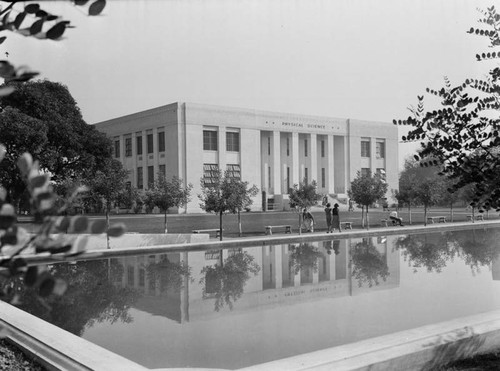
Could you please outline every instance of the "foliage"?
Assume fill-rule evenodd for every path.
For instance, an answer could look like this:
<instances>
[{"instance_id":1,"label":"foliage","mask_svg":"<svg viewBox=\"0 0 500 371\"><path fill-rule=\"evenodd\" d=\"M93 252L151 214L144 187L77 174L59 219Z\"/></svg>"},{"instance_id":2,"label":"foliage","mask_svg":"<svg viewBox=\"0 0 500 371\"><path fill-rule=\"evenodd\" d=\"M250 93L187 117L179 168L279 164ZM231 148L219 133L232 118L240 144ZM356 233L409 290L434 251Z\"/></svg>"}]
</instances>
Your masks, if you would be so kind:
<instances>
[{"instance_id":1,"label":"foliage","mask_svg":"<svg viewBox=\"0 0 500 371\"><path fill-rule=\"evenodd\" d=\"M234 302L240 298L247 280L251 277L250 274L257 275L260 270L260 266L255 262L253 256L245 252L240 251L231 255L221 264L213 266L207 266L202 269L201 274L205 276L199 281L203 286L203 295L206 297L214 296L215 300L215 311L218 311L226 305L232 310Z\"/></svg>"},{"instance_id":2,"label":"foliage","mask_svg":"<svg viewBox=\"0 0 500 371\"><path fill-rule=\"evenodd\" d=\"M359 170L356 177L351 183L351 188L348 192L349 197L354 200L357 204L361 205L366 208L366 224L368 228L368 207L384 197L385 197L388 187L386 182L379 173L374 174L376 175L366 174L362 174Z\"/></svg>"},{"instance_id":3,"label":"foliage","mask_svg":"<svg viewBox=\"0 0 500 371\"><path fill-rule=\"evenodd\" d=\"M32 288L26 287L20 279L15 282L17 293L19 297L18 307L76 335L81 336L85 329L92 327L94 323L108 322L113 323L118 321L126 323L132 322L132 318L128 311L137 299L139 294L134 290L128 287L120 287L114 284L121 279L124 270L122 265L118 263L116 259L89 261L80 261L75 264L54 264L50 266L48 272L57 279L66 282L68 286L66 294L61 296L49 295L42 303Z\"/></svg>"},{"instance_id":4,"label":"foliage","mask_svg":"<svg viewBox=\"0 0 500 371\"><path fill-rule=\"evenodd\" d=\"M305 178L304 181L298 184L294 184L292 188L289 189L289 193L290 206L297 209L300 211L305 208L306 210L312 206L317 204L318 200L320 200L322 196L317 193L317 183L314 181L308 184Z\"/></svg>"},{"instance_id":5,"label":"foliage","mask_svg":"<svg viewBox=\"0 0 500 371\"><path fill-rule=\"evenodd\" d=\"M167 234L167 213L170 208L175 207L179 208L187 204L190 200L189 196L192 189L192 185L188 183L185 187L182 180L175 175L171 180L167 180L164 174L159 174L157 179L153 184L146 192L145 201L148 206L152 209L156 206L164 211L164 229Z\"/></svg>"},{"instance_id":6,"label":"foliage","mask_svg":"<svg viewBox=\"0 0 500 371\"><path fill-rule=\"evenodd\" d=\"M251 197L256 195L259 192L256 186L249 187L249 183L233 177L227 170L224 174L219 170L218 175L211 183L206 183L202 177L201 184L202 193L198 195L201 202L200 207L207 212L212 212L220 216L220 238L222 241L222 215L227 212L234 213L238 212L250 205L252 201Z\"/></svg>"},{"instance_id":7,"label":"foliage","mask_svg":"<svg viewBox=\"0 0 500 371\"><path fill-rule=\"evenodd\" d=\"M358 286L362 287L363 282L367 283L370 288L374 285L379 285L379 277L385 282L390 273L387 265L386 257L379 252L373 244L370 239L357 243L354 247L351 248L352 276L358 280Z\"/></svg>"},{"instance_id":8,"label":"foliage","mask_svg":"<svg viewBox=\"0 0 500 371\"><path fill-rule=\"evenodd\" d=\"M47 297L52 294L63 294L66 289L66 284L63 280L54 278L50 273L47 266L39 265L28 266L25 253L39 254L61 260L73 259L85 251L85 239L75 245L76 236L62 234L66 232L75 233L91 232L97 235L106 231L106 225L97 220L91 222L84 216L69 217L57 216L66 211L72 200L79 193L86 189L77 188L62 207L56 208L56 197L48 174L40 172L38 162L33 160L32 156L28 153L24 153L17 162L20 172L29 192L32 212L41 224L37 233L31 235L23 228L17 225L17 217L13 205L6 201L7 190L0 186L0 294L2 298L16 304L20 298L9 283L7 279L23 277L25 286L35 288L41 298ZM119 236L125 232L124 225L117 225L107 231L110 236ZM0 144L0 163L6 155L6 147Z\"/></svg>"},{"instance_id":9,"label":"foliage","mask_svg":"<svg viewBox=\"0 0 500 371\"><path fill-rule=\"evenodd\" d=\"M483 79L469 78L454 87L446 77L442 89L427 89L427 93L439 99L440 108L427 110L424 107L424 96L418 96L418 106L410 109L411 115L405 120L394 120L395 124L409 125L413 127L407 136L403 137L403 141L417 141L422 140L419 152L415 157L425 168L431 165L440 167L440 173L453 180L453 190L457 190L466 185L472 184L476 190L473 201L475 206L490 205L499 209L500 191L500 160L498 149L500 145L498 110L500 106L500 67L491 68L487 76ZM468 33L487 37L491 48L498 48L500 44L500 16L494 6L481 11L480 28L471 28ZM475 55L478 61L499 58L500 54L494 51Z\"/></svg>"},{"instance_id":10,"label":"foliage","mask_svg":"<svg viewBox=\"0 0 500 371\"><path fill-rule=\"evenodd\" d=\"M4 8L0 8L0 31L9 31L20 34L27 37L32 37L40 39L60 40L65 32L66 28L73 28L70 21L43 9L38 2L21 0L0 0L0 3L4 3L9 4ZM6 60L0 61L0 76L6 83L13 82L26 82L39 74L31 71L25 66L16 67ZM94 0L89 3L88 0L68 0L76 6L86 6L89 16L97 16L103 11L106 5L106 0ZM7 85L0 88L0 96L4 96L10 94L15 88L11 85ZM5 35L0 38L0 45L7 39Z\"/></svg>"},{"instance_id":11,"label":"foliage","mask_svg":"<svg viewBox=\"0 0 500 371\"><path fill-rule=\"evenodd\" d=\"M145 202L143 193L135 186L127 186L121 191L117 199L118 203L123 206L128 210L132 210L136 213L140 211Z\"/></svg>"},{"instance_id":12,"label":"foliage","mask_svg":"<svg viewBox=\"0 0 500 371\"><path fill-rule=\"evenodd\" d=\"M146 268L148 276L150 280L158 283L161 290L166 292L169 288L178 293L183 286L183 280L193 280L191 277L191 269L187 263L183 261L179 263L171 262L168 257L168 255L163 255L160 260L160 261L148 264Z\"/></svg>"},{"instance_id":13,"label":"foliage","mask_svg":"<svg viewBox=\"0 0 500 371\"><path fill-rule=\"evenodd\" d=\"M318 272L318 259L322 258L323 254L314 246L311 244L306 243L302 243L297 246L295 245L290 245L289 265L293 270L296 275L301 271L310 269L314 272Z\"/></svg>"}]
</instances>

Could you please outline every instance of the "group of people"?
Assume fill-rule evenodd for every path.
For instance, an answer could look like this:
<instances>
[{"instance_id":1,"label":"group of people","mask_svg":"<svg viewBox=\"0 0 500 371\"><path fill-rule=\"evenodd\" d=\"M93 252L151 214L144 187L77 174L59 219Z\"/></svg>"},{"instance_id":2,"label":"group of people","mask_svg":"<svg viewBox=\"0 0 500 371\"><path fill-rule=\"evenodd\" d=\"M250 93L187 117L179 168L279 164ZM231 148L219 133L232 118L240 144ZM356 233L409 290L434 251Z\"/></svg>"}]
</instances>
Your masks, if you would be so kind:
<instances>
[{"instance_id":1,"label":"group of people","mask_svg":"<svg viewBox=\"0 0 500 371\"><path fill-rule=\"evenodd\" d=\"M327 202L325 209L324 208L326 218L327 228L327 233L332 233L336 228L341 232L340 218L339 213L339 206L336 202L331 209L331 204ZM303 209L302 217L303 221L303 225L308 232L314 232L314 227L315 221L313 216L307 209Z\"/></svg>"}]
</instances>

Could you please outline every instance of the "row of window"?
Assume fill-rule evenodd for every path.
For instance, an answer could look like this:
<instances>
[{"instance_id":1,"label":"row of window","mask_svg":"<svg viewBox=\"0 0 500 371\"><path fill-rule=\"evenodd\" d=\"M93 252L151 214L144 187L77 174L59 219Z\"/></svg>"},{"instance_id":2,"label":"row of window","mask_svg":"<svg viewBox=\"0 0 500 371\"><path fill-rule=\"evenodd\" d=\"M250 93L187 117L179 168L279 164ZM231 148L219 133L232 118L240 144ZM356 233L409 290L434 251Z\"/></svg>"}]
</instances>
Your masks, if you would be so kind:
<instances>
[{"instance_id":1,"label":"row of window","mask_svg":"<svg viewBox=\"0 0 500 371\"><path fill-rule=\"evenodd\" d=\"M132 136L125 136L125 157L132 157ZM154 153L154 148L153 143L154 141L152 132L146 135L146 149L148 154ZM158 152L164 152L166 148L165 141L165 132L161 131L163 132L158 132ZM143 155L142 135L136 135L136 155ZM120 156L120 140L115 138L114 145L114 156L119 159Z\"/></svg>"},{"instance_id":2,"label":"row of window","mask_svg":"<svg viewBox=\"0 0 500 371\"><path fill-rule=\"evenodd\" d=\"M218 151L218 132L215 130L203 130L203 149L207 151ZM240 152L240 134L237 132L226 132L226 151L233 152Z\"/></svg>"},{"instance_id":3,"label":"row of window","mask_svg":"<svg viewBox=\"0 0 500 371\"><path fill-rule=\"evenodd\" d=\"M210 186L216 184L219 174L219 164L209 164L207 163L203 165L203 179L205 186ZM241 169L239 164L227 164L226 170L227 170L229 177L236 179L241 179Z\"/></svg>"},{"instance_id":4,"label":"row of window","mask_svg":"<svg viewBox=\"0 0 500 371\"><path fill-rule=\"evenodd\" d=\"M137 188L139 189L143 189L144 187L143 174L143 167L137 167ZM147 169L148 184L148 188L151 188L154 182L154 166L148 166ZM159 165L159 170L160 176L165 176L166 174L166 165Z\"/></svg>"},{"instance_id":5,"label":"row of window","mask_svg":"<svg viewBox=\"0 0 500 371\"><path fill-rule=\"evenodd\" d=\"M384 180L386 180L386 172L384 168L377 168L376 170L376 174L377 174ZM371 174L371 169L369 168L361 168L361 175L364 176L370 176Z\"/></svg>"},{"instance_id":6,"label":"row of window","mask_svg":"<svg viewBox=\"0 0 500 371\"><path fill-rule=\"evenodd\" d=\"M362 140L361 143L361 157L363 157L367 158L371 157L371 151L370 141L368 140ZM376 141L376 158L379 159L384 159L385 157L385 142L380 141Z\"/></svg>"}]
</instances>

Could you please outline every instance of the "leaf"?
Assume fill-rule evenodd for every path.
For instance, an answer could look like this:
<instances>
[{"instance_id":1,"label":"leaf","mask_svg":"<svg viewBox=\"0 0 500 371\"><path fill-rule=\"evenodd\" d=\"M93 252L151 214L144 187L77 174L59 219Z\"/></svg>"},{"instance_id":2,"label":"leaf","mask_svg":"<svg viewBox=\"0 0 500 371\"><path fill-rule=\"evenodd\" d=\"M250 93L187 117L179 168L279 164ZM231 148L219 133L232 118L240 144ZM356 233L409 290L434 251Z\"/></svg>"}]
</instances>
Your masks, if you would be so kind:
<instances>
[{"instance_id":1,"label":"leaf","mask_svg":"<svg viewBox=\"0 0 500 371\"><path fill-rule=\"evenodd\" d=\"M100 219L92 222L91 225L90 230L92 234L100 234L106 232L107 225L106 220L102 219Z\"/></svg>"},{"instance_id":2,"label":"leaf","mask_svg":"<svg viewBox=\"0 0 500 371\"><path fill-rule=\"evenodd\" d=\"M48 181L49 180L47 175L45 174L40 174L42 175L38 175L29 179L29 183L32 188L36 188L43 187Z\"/></svg>"},{"instance_id":3,"label":"leaf","mask_svg":"<svg viewBox=\"0 0 500 371\"><path fill-rule=\"evenodd\" d=\"M48 39L55 40L61 37L63 34L66 28L66 22L60 22L51 28L46 32L46 36Z\"/></svg>"},{"instance_id":4,"label":"leaf","mask_svg":"<svg viewBox=\"0 0 500 371\"><path fill-rule=\"evenodd\" d=\"M74 0L75 4L75 5L80 6L84 5L89 1L87 0Z\"/></svg>"},{"instance_id":5,"label":"leaf","mask_svg":"<svg viewBox=\"0 0 500 371\"><path fill-rule=\"evenodd\" d=\"M31 4L26 5L24 11L29 14L35 14L40 8L39 4L33 3Z\"/></svg>"},{"instance_id":6,"label":"leaf","mask_svg":"<svg viewBox=\"0 0 500 371\"><path fill-rule=\"evenodd\" d=\"M18 159L17 164L18 168L20 169L21 173L23 176L27 176L33 165L33 159L30 153L25 153Z\"/></svg>"},{"instance_id":7,"label":"leaf","mask_svg":"<svg viewBox=\"0 0 500 371\"><path fill-rule=\"evenodd\" d=\"M1 37L0 38L0 44L1 44L7 39L5 38L7 37L3 36Z\"/></svg>"},{"instance_id":8,"label":"leaf","mask_svg":"<svg viewBox=\"0 0 500 371\"><path fill-rule=\"evenodd\" d=\"M92 16L96 16L100 14L102 12L106 5L106 0L97 0L89 6L89 15Z\"/></svg>"},{"instance_id":9,"label":"leaf","mask_svg":"<svg viewBox=\"0 0 500 371\"><path fill-rule=\"evenodd\" d=\"M41 17L39 18L47 17L49 14L45 11L41 9L39 10L35 13L36 17Z\"/></svg>"},{"instance_id":10,"label":"leaf","mask_svg":"<svg viewBox=\"0 0 500 371\"><path fill-rule=\"evenodd\" d=\"M42 30L44 22L44 20L43 18L36 21L31 25L30 30L30 34L33 35L40 33Z\"/></svg>"},{"instance_id":11,"label":"leaf","mask_svg":"<svg viewBox=\"0 0 500 371\"><path fill-rule=\"evenodd\" d=\"M20 12L16 17L14 23L14 27L17 29L19 29L26 16L27 13L25 12Z\"/></svg>"},{"instance_id":12,"label":"leaf","mask_svg":"<svg viewBox=\"0 0 500 371\"><path fill-rule=\"evenodd\" d=\"M6 96L11 94L11 93L15 91L15 88L11 86L5 86L0 88L0 97Z\"/></svg>"},{"instance_id":13,"label":"leaf","mask_svg":"<svg viewBox=\"0 0 500 371\"><path fill-rule=\"evenodd\" d=\"M126 232L126 228L125 224L121 223L117 223L110 227L107 232L108 236L113 237L119 237L125 233Z\"/></svg>"},{"instance_id":14,"label":"leaf","mask_svg":"<svg viewBox=\"0 0 500 371\"><path fill-rule=\"evenodd\" d=\"M85 231L87 229L88 225L88 218L85 216L78 216L73 218L73 231L76 233L81 233Z\"/></svg>"}]
</instances>

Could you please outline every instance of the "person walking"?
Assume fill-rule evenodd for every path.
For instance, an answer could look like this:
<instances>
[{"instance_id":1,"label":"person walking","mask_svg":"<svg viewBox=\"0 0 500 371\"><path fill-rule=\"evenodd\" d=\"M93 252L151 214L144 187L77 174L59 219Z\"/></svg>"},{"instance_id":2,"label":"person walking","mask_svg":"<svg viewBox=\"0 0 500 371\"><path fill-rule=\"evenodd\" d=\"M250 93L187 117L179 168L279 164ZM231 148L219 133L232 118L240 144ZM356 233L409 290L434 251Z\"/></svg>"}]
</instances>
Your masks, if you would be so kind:
<instances>
[{"instance_id":1,"label":"person walking","mask_svg":"<svg viewBox=\"0 0 500 371\"><path fill-rule=\"evenodd\" d=\"M315 221L313 215L308 211L304 207L302 216L303 218L303 225L308 232L314 232L314 227Z\"/></svg>"},{"instance_id":2,"label":"person walking","mask_svg":"<svg viewBox=\"0 0 500 371\"><path fill-rule=\"evenodd\" d=\"M340 218L339 211L339 206L336 202L332 210L332 227L334 231L336 227L337 229L338 227L339 232L341 232Z\"/></svg>"},{"instance_id":3,"label":"person walking","mask_svg":"<svg viewBox=\"0 0 500 371\"><path fill-rule=\"evenodd\" d=\"M331 233L332 231L332 211L331 204L329 203L327 203L325 209L324 208L325 213L327 228L327 232L325 233Z\"/></svg>"}]
</instances>

